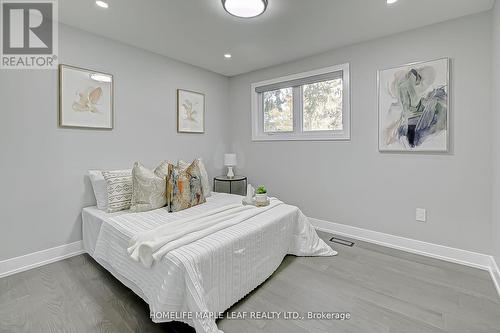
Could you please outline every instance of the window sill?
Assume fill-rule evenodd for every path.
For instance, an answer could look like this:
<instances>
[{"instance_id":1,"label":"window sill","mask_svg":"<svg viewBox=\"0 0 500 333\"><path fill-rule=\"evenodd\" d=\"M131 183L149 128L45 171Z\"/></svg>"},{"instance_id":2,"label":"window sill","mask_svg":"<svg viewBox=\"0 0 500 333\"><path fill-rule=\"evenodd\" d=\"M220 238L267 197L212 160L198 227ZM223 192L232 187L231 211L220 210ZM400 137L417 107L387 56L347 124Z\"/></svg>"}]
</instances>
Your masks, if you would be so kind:
<instances>
[{"instance_id":1,"label":"window sill","mask_svg":"<svg viewBox=\"0 0 500 333\"><path fill-rule=\"evenodd\" d=\"M280 134L272 135L256 135L252 136L252 141L258 142L273 141L350 141L350 135L346 135L345 133L339 134L338 135L326 134L328 135L323 134L323 135L319 134L315 135L284 135Z\"/></svg>"}]
</instances>

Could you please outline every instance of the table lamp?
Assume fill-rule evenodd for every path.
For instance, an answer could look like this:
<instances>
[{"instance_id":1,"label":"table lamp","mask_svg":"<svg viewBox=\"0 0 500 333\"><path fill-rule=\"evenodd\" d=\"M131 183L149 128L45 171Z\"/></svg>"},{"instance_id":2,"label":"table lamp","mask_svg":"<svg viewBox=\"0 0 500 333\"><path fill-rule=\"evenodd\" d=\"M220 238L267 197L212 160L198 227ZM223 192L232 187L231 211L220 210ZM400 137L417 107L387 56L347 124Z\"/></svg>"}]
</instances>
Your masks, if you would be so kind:
<instances>
[{"instance_id":1,"label":"table lamp","mask_svg":"<svg viewBox=\"0 0 500 333\"><path fill-rule=\"evenodd\" d=\"M234 176L233 167L237 165L236 154L225 154L224 157L224 165L228 167L228 171L227 176L229 178L233 178Z\"/></svg>"}]
</instances>

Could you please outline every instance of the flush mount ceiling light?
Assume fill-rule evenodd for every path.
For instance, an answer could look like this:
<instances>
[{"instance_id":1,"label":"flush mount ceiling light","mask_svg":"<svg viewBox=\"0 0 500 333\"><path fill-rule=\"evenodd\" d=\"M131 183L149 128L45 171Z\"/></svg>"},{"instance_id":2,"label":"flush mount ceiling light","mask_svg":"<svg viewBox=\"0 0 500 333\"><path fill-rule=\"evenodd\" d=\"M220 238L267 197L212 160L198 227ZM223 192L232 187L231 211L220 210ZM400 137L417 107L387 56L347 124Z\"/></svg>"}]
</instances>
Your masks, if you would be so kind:
<instances>
[{"instance_id":1,"label":"flush mount ceiling light","mask_svg":"<svg viewBox=\"0 0 500 333\"><path fill-rule=\"evenodd\" d=\"M97 6L101 7L102 8L109 8L109 4L108 3L104 1L99 0L95 2Z\"/></svg>"},{"instance_id":2,"label":"flush mount ceiling light","mask_svg":"<svg viewBox=\"0 0 500 333\"><path fill-rule=\"evenodd\" d=\"M227 59L229 59L233 56L231 54L227 53L228 54L224 54L224 57Z\"/></svg>"},{"instance_id":3,"label":"flush mount ceiling light","mask_svg":"<svg viewBox=\"0 0 500 333\"><path fill-rule=\"evenodd\" d=\"M237 17L244 18L251 18L256 17L262 14L266 9L268 4L268 0L222 0L222 4L225 10L230 14Z\"/></svg>"},{"instance_id":4,"label":"flush mount ceiling light","mask_svg":"<svg viewBox=\"0 0 500 333\"><path fill-rule=\"evenodd\" d=\"M399 0L388 0L386 1L388 5L394 4Z\"/></svg>"}]
</instances>

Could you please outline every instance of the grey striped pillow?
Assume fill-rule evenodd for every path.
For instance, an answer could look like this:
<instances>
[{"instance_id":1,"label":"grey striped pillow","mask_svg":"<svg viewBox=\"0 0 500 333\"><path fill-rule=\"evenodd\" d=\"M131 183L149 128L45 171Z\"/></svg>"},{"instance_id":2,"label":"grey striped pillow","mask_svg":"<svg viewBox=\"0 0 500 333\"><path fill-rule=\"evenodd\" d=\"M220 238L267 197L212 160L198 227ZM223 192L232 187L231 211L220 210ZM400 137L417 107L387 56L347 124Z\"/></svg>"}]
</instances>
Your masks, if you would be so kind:
<instances>
[{"instance_id":1,"label":"grey striped pillow","mask_svg":"<svg viewBox=\"0 0 500 333\"><path fill-rule=\"evenodd\" d=\"M127 210L131 208L132 190L132 175L129 170L125 171L119 170L121 171L103 171L102 174L105 180L107 185L108 201L108 207L107 211L111 213L123 210Z\"/></svg>"}]
</instances>

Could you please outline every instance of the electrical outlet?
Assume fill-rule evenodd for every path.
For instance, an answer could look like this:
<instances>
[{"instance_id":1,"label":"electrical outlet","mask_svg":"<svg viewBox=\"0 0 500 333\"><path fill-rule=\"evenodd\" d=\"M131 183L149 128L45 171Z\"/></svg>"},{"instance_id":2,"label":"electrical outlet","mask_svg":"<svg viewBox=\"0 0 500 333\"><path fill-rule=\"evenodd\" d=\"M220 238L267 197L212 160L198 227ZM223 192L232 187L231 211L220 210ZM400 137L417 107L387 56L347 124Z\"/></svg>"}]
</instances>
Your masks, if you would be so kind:
<instances>
[{"instance_id":1,"label":"electrical outlet","mask_svg":"<svg viewBox=\"0 0 500 333\"><path fill-rule=\"evenodd\" d=\"M426 222L426 210L421 208L417 208L416 211L416 220L420 222Z\"/></svg>"}]
</instances>

